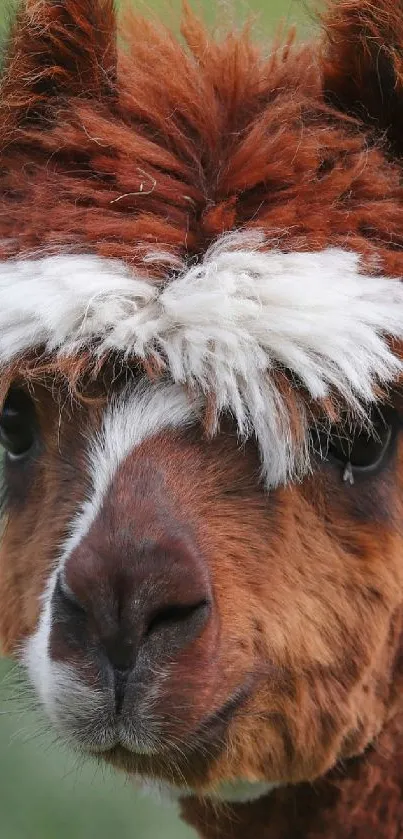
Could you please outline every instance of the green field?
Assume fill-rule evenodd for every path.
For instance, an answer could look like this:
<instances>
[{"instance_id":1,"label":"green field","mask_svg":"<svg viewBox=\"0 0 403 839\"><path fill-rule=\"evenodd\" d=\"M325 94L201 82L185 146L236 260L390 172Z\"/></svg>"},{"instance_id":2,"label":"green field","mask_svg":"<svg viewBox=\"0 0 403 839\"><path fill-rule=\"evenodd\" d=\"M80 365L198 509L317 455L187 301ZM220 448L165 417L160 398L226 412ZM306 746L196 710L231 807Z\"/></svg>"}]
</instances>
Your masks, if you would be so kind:
<instances>
[{"instance_id":1,"label":"green field","mask_svg":"<svg viewBox=\"0 0 403 839\"><path fill-rule=\"evenodd\" d=\"M122 776L114 775L91 764L77 767L77 759L55 743L46 721L21 709L27 704L24 690L10 674L9 663L2 661L0 665L0 839L109 839L114 836L124 839L190 839L191 834L179 822L174 810L138 794L133 785ZM302 36L312 26L313 16L307 13L308 6L301 0L253 0L249 3L238 0L232 4L227 0L199 0L194 6L202 11L208 21L213 23L213 9L218 7L222 12L222 16L243 22L251 11L255 18L255 31L260 39L269 38L281 19L287 24L298 23ZM143 11L149 9L171 19L179 18L180 0L169 2L151 0L137 5ZM5 27L10 3L0 0L0 29Z\"/></svg>"}]
</instances>

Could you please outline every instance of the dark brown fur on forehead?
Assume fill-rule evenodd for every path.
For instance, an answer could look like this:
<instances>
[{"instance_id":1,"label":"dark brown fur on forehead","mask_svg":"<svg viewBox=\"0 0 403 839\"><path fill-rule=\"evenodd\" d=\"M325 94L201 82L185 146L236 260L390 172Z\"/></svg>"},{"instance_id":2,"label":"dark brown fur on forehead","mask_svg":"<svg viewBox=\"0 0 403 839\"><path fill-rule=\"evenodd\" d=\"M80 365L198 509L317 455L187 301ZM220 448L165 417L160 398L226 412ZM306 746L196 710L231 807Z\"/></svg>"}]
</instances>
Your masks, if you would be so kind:
<instances>
[{"instance_id":1,"label":"dark brown fur on forehead","mask_svg":"<svg viewBox=\"0 0 403 839\"><path fill-rule=\"evenodd\" d=\"M328 17L326 50L324 65L324 85L328 101L367 122L387 136L393 154L402 156L403 146L400 126L403 101L403 59L401 46L403 41L403 16L401 0L384 0L380 3L364 2L360 0L344 0L333 7Z\"/></svg>"}]
</instances>

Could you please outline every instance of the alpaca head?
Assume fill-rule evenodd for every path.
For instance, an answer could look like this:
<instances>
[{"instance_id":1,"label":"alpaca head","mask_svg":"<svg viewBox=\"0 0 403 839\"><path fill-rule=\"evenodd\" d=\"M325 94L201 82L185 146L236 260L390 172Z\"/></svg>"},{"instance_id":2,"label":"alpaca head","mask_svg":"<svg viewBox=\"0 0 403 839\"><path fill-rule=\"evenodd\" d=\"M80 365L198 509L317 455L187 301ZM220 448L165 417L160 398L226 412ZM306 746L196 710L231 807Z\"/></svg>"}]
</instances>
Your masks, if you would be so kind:
<instances>
[{"instance_id":1,"label":"alpaca head","mask_svg":"<svg viewBox=\"0 0 403 839\"><path fill-rule=\"evenodd\" d=\"M280 46L268 57L243 34L214 42L190 14L184 19L185 44L135 16L125 23L125 45L118 52L112 3L107 0L32 0L20 13L10 40L1 91L0 248L0 353L1 437L4 447L4 528L0 556L0 628L4 653L20 657L54 726L70 744L138 775L209 794L239 780L276 784L314 779L341 760L365 750L394 708L403 586L401 393L403 321L401 152L403 9L386 0L374 7L364 0L334 3L325 22L322 40L307 47Z\"/></svg>"}]
</instances>

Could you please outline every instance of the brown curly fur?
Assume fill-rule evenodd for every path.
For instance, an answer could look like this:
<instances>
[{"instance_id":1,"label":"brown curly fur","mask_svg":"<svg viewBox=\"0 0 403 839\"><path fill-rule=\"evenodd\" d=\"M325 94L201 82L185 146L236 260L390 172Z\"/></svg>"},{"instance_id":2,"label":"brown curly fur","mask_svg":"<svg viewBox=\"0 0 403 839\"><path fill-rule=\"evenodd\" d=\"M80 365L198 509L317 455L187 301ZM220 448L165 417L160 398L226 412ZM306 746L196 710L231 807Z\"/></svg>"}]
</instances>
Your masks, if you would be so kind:
<instances>
[{"instance_id":1,"label":"brown curly fur","mask_svg":"<svg viewBox=\"0 0 403 839\"><path fill-rule=\"evenodd\" d=\"M138 264L149 249L161 245L174 256L190 258L201 253L220 233L243 225L263 228L269 240L287 250L311 250L337 245L361 252L370 270L403 277L403 218L401 154L403 11L401 0L342 0L330 7L322 43L299 48L290 41L267 58L245 33L214 42L190 13L184 19L185 46L161 29L135 16L125 33L126 49L116 54L114 13L109 0L32 0L20 14L10 47L0 101L0 258L68 250L92 252ZM208 839L332 839L336 837L391 839L402 834L403 749L400 642L403 582L403 441L382 473L347 490L336 467L327 464L301 485L283 487L267 497L257 479L257 456L252 442L241 453L231 426L214 439L166 434L146 443L122 472L108 502L117 521L124 514L138 526L147 527L134 491L147 465L161 472L170 502L193 527L208 563L215 594L217 648L206 630L177 664L164 697L167 735L200 747L200 753L171 765L142 755L125 768L180 782L184 777L201 796L227 778L278 781L285 786L254 804L217 809L194 797L183 803L184 816ZM24 358L2 376L0 396L14 380L29 386L37 403L44 451L22 480L10 479L7 529L0 553L0 631L5 652L12 653L37 625L40 598L57 548L85 491L84 437L99 427L101 409L95 400L58 411L65 394L55 373L75 384L88 367L86 358L60 361ZM115 371L109 368L95 384L111 389ZM217 740L204 739L207 720L218 724ZM173 719L174 706L187 702L186 719ZM54 391L37 384L39 371ZM390 395L402 415L399 393ZM155 280L163 283L163 264Z\"/></svg>"}]
</instances>

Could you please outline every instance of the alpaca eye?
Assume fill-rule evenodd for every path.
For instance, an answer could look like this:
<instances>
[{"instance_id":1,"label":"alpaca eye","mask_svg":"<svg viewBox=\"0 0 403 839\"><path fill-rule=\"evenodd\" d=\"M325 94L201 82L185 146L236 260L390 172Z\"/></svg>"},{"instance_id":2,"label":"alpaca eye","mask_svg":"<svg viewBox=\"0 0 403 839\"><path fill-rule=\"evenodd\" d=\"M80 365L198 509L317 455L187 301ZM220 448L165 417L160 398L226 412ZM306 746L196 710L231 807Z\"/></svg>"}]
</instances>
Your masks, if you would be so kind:
<instances>
[{"instance_id":1,"label":"alpaca eye","mask_svg":"<svg viewBox=\"0 0 403 839\"><path fill-rule=\"evenodd\" d=\"M346 433L335 431L327 442L326 453L327 457L338 462L346 468L346 480L349 480L349 469L352 475L357 474L371 474L382 468L393 448L399 425L398 413L391 408L374 408L368 426L361 429L351 436Z\"/></svg>"},{"instance_id":2,"label":"alpaca eye","mask_svg":"<svg viewBox=\"0 0 403 839\"><path fill-rule=\"evenodd\" d=\"M4 448L11 460L22 460L31 453L37 438L37 425L34 404L28 395L20 389L12 388L7 395L3 408L0 414L0 443Z\"/></svg>"}]
</instances>

